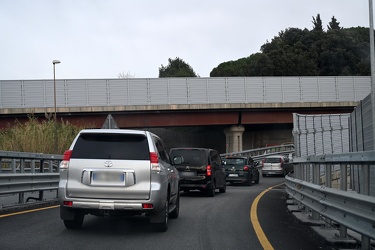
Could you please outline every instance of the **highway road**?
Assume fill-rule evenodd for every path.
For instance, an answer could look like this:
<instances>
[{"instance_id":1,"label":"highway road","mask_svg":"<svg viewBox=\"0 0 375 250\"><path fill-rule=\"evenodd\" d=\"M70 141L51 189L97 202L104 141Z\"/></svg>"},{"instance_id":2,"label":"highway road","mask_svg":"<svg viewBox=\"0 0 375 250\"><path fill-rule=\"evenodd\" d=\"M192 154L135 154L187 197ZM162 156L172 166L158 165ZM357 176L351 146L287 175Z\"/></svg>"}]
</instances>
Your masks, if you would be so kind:
<instances>
[{"instance_id":1,"label":"highway road","mask_svg":"<svg viewBox=\"0 0 375 250\"><path fill-rule=\"evenodd\" d=\"M145 217L138 217L123 219L109 219L90 216L86 216L82 229L78 230L66 230L59 216L59 210L57 206L46 209L20 213L0 215L0 249L4 250L23 249L57 249L147 249L191 250L252 249L285 249L289 250L298 249L308 250L313 249L335 249L308 226L302 224L287 210L286 195L283 183L285 179L281 177L261 178L260 183L250 186L235 185L227 187L227 192L223 194L218 192L215 197L206 197L199 192L181 193L181 205L179 218L169 221L168 231L164 233L155 232Z\"/></svg>"}]
</instances>

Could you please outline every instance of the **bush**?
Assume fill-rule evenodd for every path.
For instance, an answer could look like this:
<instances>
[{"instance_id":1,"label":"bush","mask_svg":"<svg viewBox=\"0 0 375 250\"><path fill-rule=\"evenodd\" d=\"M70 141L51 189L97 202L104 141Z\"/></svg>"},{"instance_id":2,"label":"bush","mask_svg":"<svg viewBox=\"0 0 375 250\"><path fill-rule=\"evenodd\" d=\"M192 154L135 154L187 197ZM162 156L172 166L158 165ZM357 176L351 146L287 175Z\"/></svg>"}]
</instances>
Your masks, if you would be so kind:
<instances>
[{"instance_id":1,"label":"bush","mask_svg":"<svg viewBox=\"0 0 375 250\"><path fill-rule=\"evenodd\" d=\"M68 149L77 134L83 127L74 126L68 122L61 121L56 123L57 145L55 150L55 123L53 119L40 121L36 118L29 116L29 120L22 124L18 120L14 126L10 126L0 131L0 150L7 151L30 152L34 153L57 154L63 154L66 149Z\"/></svg>"}]
</instances>

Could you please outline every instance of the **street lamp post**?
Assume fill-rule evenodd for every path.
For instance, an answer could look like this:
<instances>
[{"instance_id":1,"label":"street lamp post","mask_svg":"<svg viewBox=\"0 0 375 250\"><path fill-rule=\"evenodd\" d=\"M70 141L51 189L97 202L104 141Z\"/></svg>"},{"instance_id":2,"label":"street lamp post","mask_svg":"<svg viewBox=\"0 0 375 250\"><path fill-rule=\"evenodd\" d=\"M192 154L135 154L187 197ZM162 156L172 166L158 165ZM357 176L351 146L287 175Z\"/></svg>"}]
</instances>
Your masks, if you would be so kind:
<instances>
[{"instance_id":1,"label":"street lamp post","mask_svg":"<svg viewBox=\"0 0 375 250\"><path fill-rule=\"evenodd\" d=\"M58 144L57 137L57 115L56 98L56 84L55 69L55 65L60 63L60 61L58 60L53 60L52 63L53 63L53 67L54 83L54 153L57 153L57 142Z\"/></svg>"}]
</instances>

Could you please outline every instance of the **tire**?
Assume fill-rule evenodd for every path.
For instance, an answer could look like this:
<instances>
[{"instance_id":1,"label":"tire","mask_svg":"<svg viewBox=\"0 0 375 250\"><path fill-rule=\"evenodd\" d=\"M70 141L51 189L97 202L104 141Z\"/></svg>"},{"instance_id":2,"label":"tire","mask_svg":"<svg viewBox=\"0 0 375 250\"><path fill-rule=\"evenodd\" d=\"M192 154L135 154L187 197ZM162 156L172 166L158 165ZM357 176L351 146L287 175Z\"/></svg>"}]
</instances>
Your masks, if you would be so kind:
<instances>
[{"instance_id":1,"label":"tire","mask_svg":"<svg viewBox=\"0 0 375 250\"><path fill-rule=\"evenodd\" d=\"M259 173L257 176L257 179L255 180L255 184L259 184Z\"/></svg>"},{"instance_id":2,"label":"tire","mask_svg":"<svg viewBox=\"0 0 375 250\"><path fill-rule=\"evenodd\" d=\"M251 186L252 184L252 182L253 176L251 175L246 182L247 187L248 186Z\"/></svg>"},{"instance_id":3,"label":"tire","mask_svg":"<svg viewBox=\"0 0 375 250\"><path fill-rule=\"evenodd\" d=\"M179 192L178 191L177 198L175 206L176 204L176 206L174 210L169 214L169 216L171 219L175 219L178 218L179 214L179 210L180 196Z\"/></svg>"},{"instance_id":4,"label":"tire","mask_svg":"<svg viewBox=\"0 0 375 250\"><path fill-rule=\"evenodd\" d=\"M220 193L225 193L226 191L226 182L224 182L224 186L221 188L219 190Z\"/></svg>"},{"instance_id":5,"label":"tire","mask_svg":"<svg viewBox=\"0 0 375 250\"><path fill-rule=\"evenodd\" d=\"M159 223L155 223L154 226L156 231L161 232L166 232L168 228L168 224L169 210L169 202L170 201L166 200L164 210L161 212L164 213L164 217L163 222Z\"/></svg>"},{"instance_id":6,"label":"tire","mask_svg":"<svg viewBox=\"0 0 375 250\"><path fill-rule=\"evenodd\" d=\"M84 214L76 212L74 218L74 220L64 220L64 224L67 229L78 229L82 227L83 222L84 218Z\"/></svg>"},{"instance_id":7,"label":"tire","mask_svg":"<svg viewBox=\"0 0 375 250\"><path fill-rule=\"evenodd\" d=\"M214 197L215 195L215 191L216 189L215 184L213 181L212 184L211 188L207 190L207 195L210 197Z\"/></svg>"}]
</instances>

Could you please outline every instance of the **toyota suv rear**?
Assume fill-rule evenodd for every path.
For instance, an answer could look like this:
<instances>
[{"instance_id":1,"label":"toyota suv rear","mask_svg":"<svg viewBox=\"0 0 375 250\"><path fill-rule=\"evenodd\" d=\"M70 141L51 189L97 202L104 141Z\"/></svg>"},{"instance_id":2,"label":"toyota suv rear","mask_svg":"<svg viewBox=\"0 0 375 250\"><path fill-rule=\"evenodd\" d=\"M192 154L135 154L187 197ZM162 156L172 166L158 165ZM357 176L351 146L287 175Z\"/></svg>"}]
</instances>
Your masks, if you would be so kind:
<instances>
[{"instance_id":1,"label":"toyota suv rear","mask_svg":"<svg viewBox=\"0 0 375 250\"><path fill-rule=\"evenodd\" d=\"M113 129L81 130L74 140L70 148L64 154L63 160L60 165L59 197L60 205L60 216L67 229L81 228L85 214L108 217L145 214L149 216L151 223L155 223L155 227L160 231L167 231L168 217L177 218L179 213L179 177L178 172L170 163L170 158L162 140L156 135L146 131Z\"/></svg>"},{"instance_id":2,"label":"toyota suv rear","mask_svg":"<svg viewBox=\"0 0 375 250\"><path fill-rule=\"evenodd\" d=\"M187 192L190 190L198 190L206 192L207 195L211 197L215 196L216 188L222 193L226 193L226 174L219 154L215 149L201 148L171 148L170 155L173 163L178 170L180 175L180 182L181 190Z\"/></svg>"}]
</instances>

